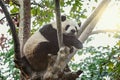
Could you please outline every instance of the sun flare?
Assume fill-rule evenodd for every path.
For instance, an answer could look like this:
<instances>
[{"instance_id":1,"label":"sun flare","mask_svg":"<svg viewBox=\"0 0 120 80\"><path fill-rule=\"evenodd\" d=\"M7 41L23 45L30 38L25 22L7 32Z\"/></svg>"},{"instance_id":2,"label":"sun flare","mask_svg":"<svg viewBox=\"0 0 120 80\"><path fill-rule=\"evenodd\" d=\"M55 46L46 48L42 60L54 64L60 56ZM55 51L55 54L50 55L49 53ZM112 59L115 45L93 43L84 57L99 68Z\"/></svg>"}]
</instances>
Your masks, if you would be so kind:
<instances>
[{"instance_id":1,"label":"sun flare","mask_svg":"<svg viewBox=\"0 0 120 80\"><path fill-rule=\"evenodd\" d=\"M101 28L102 26L103 29L106 28L104 29L109 28L113 28L111 29L118 27L116 26L120 25L120 0L119 2L113 1L111 3L103 14L98 24L97 25Z\"/></svg>"},{"instance_id":2,"label":"sun flare","mask_svg":"<svg viewBox=\"0 0 120 80\"><path fill-rule=\"evenodd\" d=\"M111 1L111 2L107 8L103 13L103 14L100 18L100 19L95 28L94 31L101 30L118 30L119 32L120 28L120 1L114 0L115 1ZM101 46L107 46L108 45L112 47L113 46L117 43L118 40L113 38L111 35L111 37L105 34L98 34L100 35L97 34L95 35L93 35L95 39L93 41L89 42L90 43L86 45L89 46L91 46L92 45L96 47Z\"/></svg>"}]
</instances>

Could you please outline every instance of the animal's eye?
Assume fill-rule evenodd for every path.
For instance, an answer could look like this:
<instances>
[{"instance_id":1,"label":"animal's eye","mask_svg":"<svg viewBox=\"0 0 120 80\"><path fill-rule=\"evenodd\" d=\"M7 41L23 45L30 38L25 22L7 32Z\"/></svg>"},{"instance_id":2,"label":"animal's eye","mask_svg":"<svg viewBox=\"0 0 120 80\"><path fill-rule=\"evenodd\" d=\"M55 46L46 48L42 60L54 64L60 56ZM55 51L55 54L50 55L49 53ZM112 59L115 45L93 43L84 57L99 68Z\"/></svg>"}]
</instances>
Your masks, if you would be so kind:
<instances>
[{"instance_id":1,"label":"animal's eye","mask_svg":"<svg viewBox=\"0 0 120 80\"><path fill-rule=\"evenodd\" d=\"M66 31L70 26L71 25L67 25L65 28Z\"/></svg>"}]
</instances>

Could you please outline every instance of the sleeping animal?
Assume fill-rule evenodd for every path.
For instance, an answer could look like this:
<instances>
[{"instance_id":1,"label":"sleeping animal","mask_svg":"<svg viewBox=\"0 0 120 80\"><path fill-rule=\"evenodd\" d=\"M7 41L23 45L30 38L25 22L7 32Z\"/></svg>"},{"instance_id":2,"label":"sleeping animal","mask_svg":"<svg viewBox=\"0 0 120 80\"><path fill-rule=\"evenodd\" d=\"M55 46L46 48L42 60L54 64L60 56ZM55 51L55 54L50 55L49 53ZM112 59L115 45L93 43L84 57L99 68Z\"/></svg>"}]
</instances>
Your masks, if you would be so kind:
<instances>
[{"instance_id":1,"label":"sleeping animal","mask_svg":"<svg viewBox=\"0 0 120 80\"><path fill-rule=\"evenodd\" d=\"M56 22L52 22L52 23L47 24L43 26L30 37L26 42L24 46L23 52L24 52L25 57L31 66L32 70L37 71L42 71L46 69L48 65L48 54L57 55L57 53L59 50L57 35L57 29ZM80 27L76 21L72 19L68 20L67 21L66 16L61 16L61 22L63 34L63 41L64 45L70 47L74 47L78 49L82 48L83 47L81 42L76 38L77 33Z\"/></svg>"}]
</instances>

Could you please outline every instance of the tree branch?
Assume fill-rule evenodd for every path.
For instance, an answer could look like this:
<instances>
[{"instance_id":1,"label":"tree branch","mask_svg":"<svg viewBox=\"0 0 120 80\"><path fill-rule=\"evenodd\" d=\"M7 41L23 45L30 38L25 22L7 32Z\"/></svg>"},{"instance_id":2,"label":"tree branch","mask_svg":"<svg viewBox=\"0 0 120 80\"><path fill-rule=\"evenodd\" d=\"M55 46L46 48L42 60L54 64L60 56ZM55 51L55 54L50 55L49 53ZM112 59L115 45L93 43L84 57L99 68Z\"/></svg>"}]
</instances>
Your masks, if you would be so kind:
<instances>
[{"instance_id":1,"label":"tree branch","mask_svg":"<svg viewBox=\"0 0 120 80\"><path fill-rule=\"evenodd\" d=\"M111 33L118 32L119 34L120 30L116 29L107 29L105 30L97 30L92 32L91 35L101 33L105 33L110 32Z\"/></svg>"},{"instance_id":2,"label":"tree branch","mask_svg":"<svg viewBox=\"0 0 120 80\"><path fill-rule=\"evenodd\" d=\"M31 16L30 9L31 11L30 4L30 0L18 0L20 5L20 19L19 30L19 34L20 46L21 56L23 57L24 56L23 51L23 47L28 38L29 38L30 34L30 28Z\"/></svg>"},{"instance_id":3,"label":"tree branch","mask_svg":"<svg viewBox=\"0 0 120 80\"><path fill-rule=\"evenodd\" d=\"M41 7L41 8L45 8L45 6L43 5L40 4L42 3L36 3L38 2L34 1L30 3L32 4L30 5L35 5Z\"/></svg>"},{"instance_id":4,"label":"tree branch","mask_svg":"<svg viewBox=\"0 0 120 80\"><path fill-rule=\"evenodd\" d=\"M15 61L15 66L20 69L24 76L25 75L28 76L25 74L29 72L27 71L31 72L29 66L24 65L28 62L26 60L22 60L21 57L20 45L18 37L14 23L13 23L9 13L6 7L5 6L4 2L1 0L0 1L0 5L2 8L7 20L10 27L10 31L11 30L14 43L14 48L15 56L14 63ZM27 68L26 69L26 67L27 67Z\"/></svg>"},{"instance_id":5,"label":"tree branch","mask_svg":"<svg viewBox=\"0 0 120 80\"><path fill-rule=\"evenodd\" d=\"M12 14L9 15L12 16L19 14L20 13L14 13ZM2 18L0 20L1 21L6 18L6 16Z\"/></svg>"},{"instance_id":6,"label":"tree branch","mask_svg":"<svg viewBox=\"0 0 120 80\"><path fill-rule=\"evenodd\" d=\"M92 22L92 21L95 17L96 15L97 17L98 13L101 13L102 15L102 13L107 5L108 5L111 0L102 0L102 1L99 5L94 11L88 18L82 25L78 33L78 38L80 36L82 32L86 29L86 26L87 28L89 24L94 22ZM94 21L97 22L99 18L98 17L97 21ZM101 16L100 14L99 17ZM84 42L84 41L83 40L83 42Z\"/></svg>"},{"instance_id":7,"label":"tree branch","mask_svg":"<svg viewBox=\"0 0 120 80\"><path fill-rule=\"evenodd\" d=\"M20 5L17 0L12 0L13 4L15 4L15 5L20 7Z\"/></svg>"},{"instance_id":8,"label":"tree branch","mask_svg":"<svg viewBox=\"0 0 120 80\"><path fill-rule=\"evenodd\" d=\"M89 35L97 23L100 17L105 9L108 5L110 1L111 0L103 0L95 10L91 15L90 17L89 15L89 17L84 23L81 27L79 33L78 31L78 36L80 40L82 43L88 38L88 34L86 37L87 32ZM66 63L68 63L75 54L77 52L76 48L75 51L72 53L68 55L68 59L66 59ZM86 35L81 36L84 32L85 34ZM86 29L87 27L89 31L86 31ZM90 25L90 24L94 24L95 25ZM90 28L88 28L89 26ZM99 17L98 18L98 16L99 16ZM91 27L92 27L93 28L91 28ZM81 33L82 33L82 34L81 35ZM80 36L81 37L79 37L79 36Z\"/></svg>"},{"instance_id":9,"label":"tree branch","mask_svg":"<svg viewBox=\"0 0 120 80\"><path fill-rule=\"evenodd\" d=\"M60 6L60 2L59 1L61 0L55 0L55 9L56 17L57 29L57 34L59 46L60 49L63 44L63 38L61 26L61 19Z\"/></svg>"},{"instance_id":10,"label":"tree branch","mask_svg":"<svg viewBox=\"0 0 120 80\"><path fill-rule=\"evenodd\" d=\"M22 75L21 79L22 77L23 79L23 76L26 78L30 77L32 74L32 70L30 65L28 61L24 55L23 50L24 45L27 40L28 39L30 35L30 31L31 17L31 10L30 12L31 9L30 0L18 0L18 1L20 5L20 20L19 29L19 33L20 47L20 51L22 59L21 61L22 71L21 69Z\"/></svg>"},{"instance_id":11,"label":"tree branch","mask_svg":"<svg viewBox=\"0 0 120 80\"><path fill-rule=\"evenodd\" d=\"M92 14L91 16L93 17L88 18L89 19L91 19L89 25L85 28L84 33L83 31L79 38L80 41L83 42L88 38L95 26L99 20L102 15L104 11L107 7L111 0L103 0L98 7L99 8L95 8L98 10L95 10L93 14L97 13L95 14L98 14L94 16L94 18ZM84 27L84 23L83 26L81 27ZM96 12L97 11L99 12ZM90 20L88 20L88 21L89 21ZM85 21L85 23L86 23L86 22Z\"/></svg>"},{"instance_id":12,"label":"tree branch","mask_svg":"<svg viewBox=\"0 0 120 80\"><path fill-rule=\"evenodd\" d=\"M61 68L59 67L59 63L63 62L60 60L63 59L64 61L65 57L64 59L65 55L64 57L60 55L64 55L65 54L63 50L62 52L61 49L63 45L63 36L61 26L61 19L60 6L60 0L54 0L55 2L55 9L56 17L57 29L57 33L59 48L61 50L59 50L57 58L55 61L55 63L53 67L49 66L44 76L44 78L45 80L51 78L53 80L54 79L53 75L54 75L58 77L58 72L59 72Z\"/></svg>"},{"instance_id":13,"label":"tree branch","mask_svg":"<svg viewBox=\"0 0 120 80\"><path fill-rule=\"evenodd\" d=\"M76 52L77 51L75 48L73 53L69 53L69 49L65 49L68 47L61 47L63 48L59 48L61 49L59 50L57 58L55 62L54 66L50 67L52 68L48 67L51 69L48 69L46 73L48 73L44 75L47 79L51 77L56 76L53 78L57 77L60 77L58 75L60 70L61 72L65 67L68 62L69 62ZM94 26L95 26L96 22L97 23L98 17L96 18L93 17L99 16L101 12L98 12L105 9L103 8L107 6L104 6L108 4L108 0L103 0L96 10L94 12L86 21L81 28L80 32L79 30L79 35L77 36L81 36L80 35L83 31L84 30L85 30L90 23L92 23L90 22L95 20L94 19L97 21L95 22L92 22L93 23L94 23ZM93 29L95 27L91 28L88 29L91 29L91 32ZM85 38L83 36L80 38ZM86 39L88 36L85 36ZM52 77L51 79L54 80ZM91 33L90 31L89 34L90 33ZM51 71L53 72L50 72Z\"/></svg>"},{"instance_id":14,"label":"tree branch","mask_svg":"<svg viewBox=\"0 0 120 80\"><path fill-rule=\"evenodd\" d=\"M14 23L13 23L9 13L6 7L5 8L5 3L2 1L4 0L0 0L0 5L5 15L11 30L14 43L14 45L15 57L18 61L19 60L21 59L20 52L20 46L19 41L16 30Z\"/></svg>"},{"instance_id":15,"label":"tree branch","mask_svg":"<svg viewBox=\"0 0 120 80\"><path fill-rule=\"evenodd\" d=\"M91 16L85 21L85 23L81 26L80 32L79 32L80 37L78 36L80 41L83 43L89 37L87 34L91 34L91 32L97 23L97 22L99 19L102 13L100 12L99 11L102 11L103 12L109 3L109 4L110 0L103 0L99 5L98 8L96 8L96 11L95 11L91 14ZM68 55L68 58L66 59L66 63L68 63L75 54L78 51L76 49L74 49L75 51L74 52ZM85 31L86 28L89 27L88 31L87 30ZM96 11L98 11L97 13ZM95 16L93 16L94 14ZM85 34L83 35L83 33ZM96 16L98 16L96 17ZM93 24L95 24L93 25ZM93 27L91 28L91 27ZM82 31L82 30L84 30ZM99 17L99 18L98 18ZM92 25L91 24L92 24ZM81 33L82 33L82 34ZM80 34L81 34L81 35Z\"/></svg>"}]
</instances>

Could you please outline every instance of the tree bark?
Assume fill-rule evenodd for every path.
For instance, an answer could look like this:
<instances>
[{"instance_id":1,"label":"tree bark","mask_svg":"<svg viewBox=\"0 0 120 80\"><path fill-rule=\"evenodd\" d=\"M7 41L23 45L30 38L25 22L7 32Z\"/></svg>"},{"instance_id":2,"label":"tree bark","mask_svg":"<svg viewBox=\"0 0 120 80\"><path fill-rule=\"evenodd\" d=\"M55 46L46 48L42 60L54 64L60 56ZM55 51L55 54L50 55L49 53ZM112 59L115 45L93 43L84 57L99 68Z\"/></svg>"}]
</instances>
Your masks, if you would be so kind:
<instances>
[{"instance_id":1,"label":"tree bark","mask_svg":"<svg viewBox=\"0 0 120 80\"><path fill-rule=\"evenodd\" d=\"M107 7L109 3L111 0L103 0L100 4L96 9L92 15L88 18L82 26L83 28L85 24L86 26L86 22L88 25L87 26L84 30L84 32L82 32L79 38L80 41L84 43L84 42L89 36L96 25L102 15L104 11ZM88 24L88 23L89 23L90 24Z\"/></svg>"},{"instance_id":2,"label":"tree bark","mask_svg":"<svg viewBox=\"0 0 120 80\"><path fill-rule=\"evenodd\" d=\"M20 48L21 56L23 57L24 56L23 51L23 47L25 43L29 37L30 36L30 32L31 18L31 9L30 4L31 6L30 1L31 0L18 0L20 5L20 18L19 31L19 36L20 44Z\"/></svg>"},{"instance_id":3,"label":"tree bark","mask_svg":"<svg viewBox=\"0 0 120 80\"><path fill-rule=\"evenodd\" d=\"M22 57L21 62L21 68L22 66L21 75L21 80L24 80L29 77L32 72L27 60L22 58L24 57L23 48L25 43L29 37L30 36L30 32L31 18L31 5L30 0L18 0L18 1L20 5L20 13L19 11L20 15L19 30L19 35L20 47L21 59Z\"/></svg>"},{"instance_id":4,"label":"tree bark","mask_svg":"<svg viewBox=\"0 0 120 80\"><path fill-rule=\"evenodd\" d=\"M78 33L78 37L80 37L80 36L84 30L88 27L90 23L92 24L93 23L96 24L97 23L99 19L101 15L104 11L107 6L111 0L102 0L100 4L98 6L94 11L87 19L82 25ZM99 18L95 19L98 20L94 22L92 22L93 20L96 16L99 16ZM91 26L95 26L95 25L91 25ZM100 15L98 15L98 14L99 14ZM87 39L87 36L86 37ZM81 38L82 38L82 37L81 36ZM83 42L84 42L84 41L83 40Z\"/></svg>"},{"instance_id":5,"label":"tree bark","mask_svg":"<svg viewBox=\"0 0 120 80\"><path fill-rule=\"evenodd\" d=\"M61 26L61 19L60 6L60 0L55 0L55 9L56 17L57 29L57 37L58 37L59 49L63 44L63 38Z\"/></svg>"}]
</instances>

